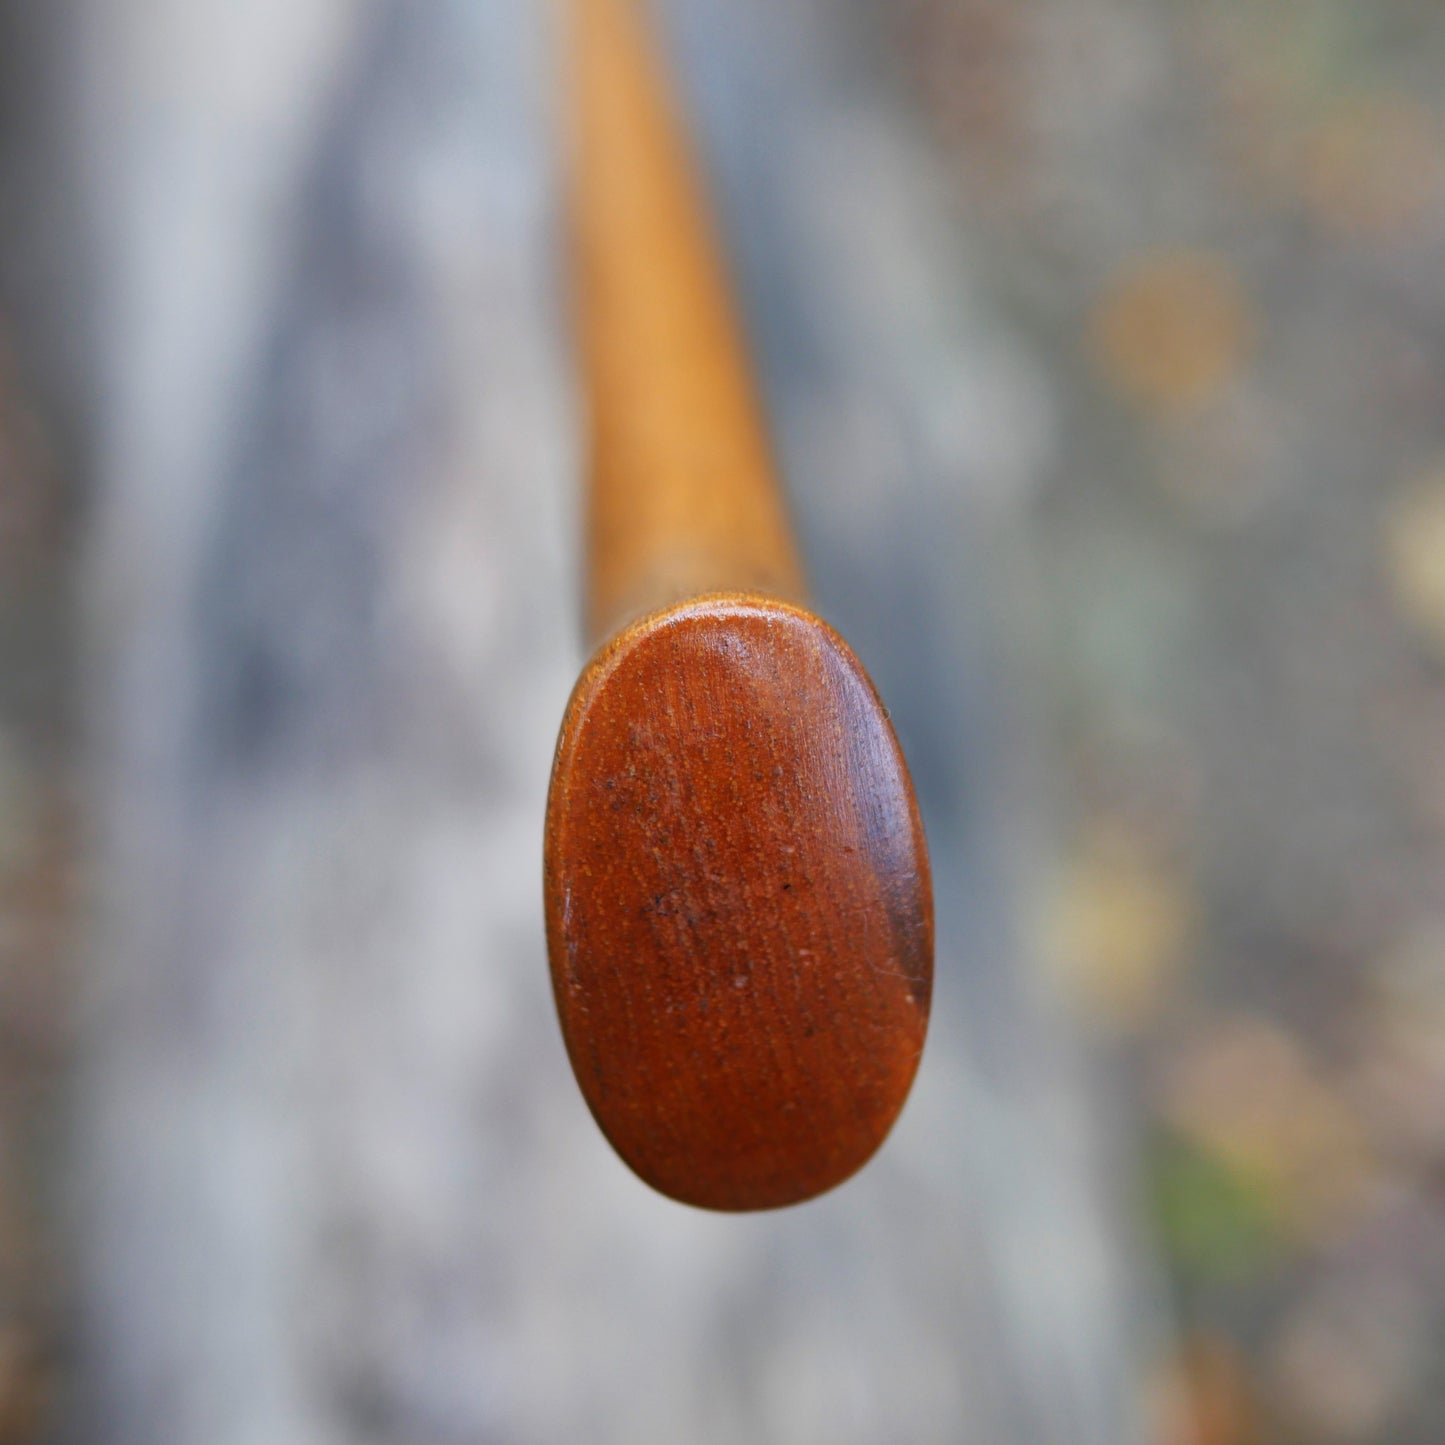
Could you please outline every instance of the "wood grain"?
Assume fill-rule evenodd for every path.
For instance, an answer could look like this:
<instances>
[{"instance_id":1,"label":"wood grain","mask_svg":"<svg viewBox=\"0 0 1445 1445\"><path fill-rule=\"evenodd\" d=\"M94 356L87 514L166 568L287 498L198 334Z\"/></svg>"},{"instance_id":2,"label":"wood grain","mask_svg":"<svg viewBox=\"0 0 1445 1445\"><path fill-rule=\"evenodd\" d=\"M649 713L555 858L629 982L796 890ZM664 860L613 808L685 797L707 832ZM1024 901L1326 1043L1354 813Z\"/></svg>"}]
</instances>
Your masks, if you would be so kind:
<instances>
[{"instance_id":1,"label":"wood grain","mask_svg":"<svg viewBox=\"0 0 1445 1445\"><path fill-rule=\"evenodd\" d=\"M594 644L640 614L702 592L741 588L802 601L805 588L713 225L660 66L630 0L575 0L572 218L577 321L590 410L587 619Z\"/></svg>"},{"instance_id":2,"label":"wood grain","mask_svg":"<svg viewBox=\"0 0 1445 1445\"><path fill-rule=\"evenodd\" d=\"M704 197L637 9L625 0L577 0L573 210L580 337L591 418L588 623L601 648L580 678L562 726L549 797L544 860L549 957L564 1037L586 1100L617 1151L647 1181L681 1201L726 1210L776 1207L816 1195L854 1172L880 1145L907 1096L925 1038L932 969L931 891L923 836L903 757L874 688L841 637L800 604L805 588Z\"/></svg>"},{"instance_id":3,"label":"wood grain","mask_svg":"<svg viewBox=\"0 0 1445 1445\"><path fill-rule=\"evenodd\" d=\"M775 1207L817 1195L856 1171L882 1142L906 1098L923 1047L932 981L932 902L924 839L904 761L877 693L843 640L812 614L781 602L739 594L703 598L643 619L600 652L579 680L563 724L547 815L546 914L555 993L568 1050L588 1105L620 1154L649 1184L689 1203L731 1210Z\"/></svg>"}]
</instances>

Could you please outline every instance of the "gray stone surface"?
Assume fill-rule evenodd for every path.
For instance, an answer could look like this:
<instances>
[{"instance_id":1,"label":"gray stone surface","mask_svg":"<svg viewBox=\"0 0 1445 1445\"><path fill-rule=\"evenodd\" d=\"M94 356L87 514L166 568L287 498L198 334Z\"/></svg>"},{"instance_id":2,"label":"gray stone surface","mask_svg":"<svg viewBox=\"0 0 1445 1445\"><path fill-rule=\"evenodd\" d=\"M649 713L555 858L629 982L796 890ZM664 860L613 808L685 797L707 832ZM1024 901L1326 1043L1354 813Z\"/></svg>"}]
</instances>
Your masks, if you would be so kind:
<instances>
[{"instance_id":1,"label":"gray stone surface","mask_svg":"<svg viewBox=\"0 0 1445 1445\"><path fill-rule=\"evenodd\" d=\"M87 937L72 1156L77 1342L71 1435L121 1445L320 1445L324 1442L1124 1442L1133 1437L1139 1291L1107 1223L1116 1151L1065 1027L1036 982L1018 912L1020 857L1042 810L1012 673L1013 515L1048 450L1049 400L1023 356L978 303L941 227L927 169L831 7L679 4L670 13L728 218L820 601L875 672L916 764L934 851L941 932L937 1024L915 1095L888 1149L855 1181L823 1201L768 1217L709 1217L653 1196L607 1150L573 1086L549 1000L540 912L540 825L552 741L576 667L576 417L564 322L551 123L557 39L530 0L364 5L343 0L97 0L77 9L71 82L85 103L71 153L86 243L93 475L86 568L88 757L96 899Z\"/></svg>"}]
</instances>

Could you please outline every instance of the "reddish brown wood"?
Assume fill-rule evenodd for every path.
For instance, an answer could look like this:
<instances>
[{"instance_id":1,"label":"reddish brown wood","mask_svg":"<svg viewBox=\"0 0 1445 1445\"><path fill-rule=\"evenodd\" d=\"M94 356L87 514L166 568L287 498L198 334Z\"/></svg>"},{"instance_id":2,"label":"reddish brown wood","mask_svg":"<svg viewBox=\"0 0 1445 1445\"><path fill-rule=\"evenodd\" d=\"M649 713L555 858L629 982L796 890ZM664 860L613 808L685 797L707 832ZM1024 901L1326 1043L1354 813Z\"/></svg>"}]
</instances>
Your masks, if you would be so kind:
<instances>
[{"instance_id":1,"label":"reddish brown wood","mask_svg":"<svg viewBox=\"0 0 1445 1445\"><path fill-rule=\"evenodd\" d=\"M567 1048L588 1104L617 1151L649 1183L679 1200L726 1211L774 1207L813 1197L856 1171L882 1142L906 1098L923 1046L932 983L932 903L924 839L906 768L882 703L852 652L833 630L806 610L754 594L707 596L652 614L625 630L594 657L575 688L558 744L546 828L546 916L554 987Z\"/></svg>"},{"instance_id":2,"label":"reddish brown wood","mask_svg":"<svg viewBox=\"0 0 1445 1445\"><path fill-rule=\"evenodd\" d=\"M853 1173L881 1143L906 1098L925 1038L932 964L931 896L923 837L906 771L884 709L854 656L830 628L797 605L805 591L718 246L662 69L633 0L574 0L574 113L571 200L578 329L590 416L587 610L594 641L623 629L590 663L575 691L559 740L546 828L546 912L552 976L566 1044L586 1099L612 1144L643 1178L677 1199L721 1209L769 1208L811 1197Z\"/></svg>"}]
</instances>

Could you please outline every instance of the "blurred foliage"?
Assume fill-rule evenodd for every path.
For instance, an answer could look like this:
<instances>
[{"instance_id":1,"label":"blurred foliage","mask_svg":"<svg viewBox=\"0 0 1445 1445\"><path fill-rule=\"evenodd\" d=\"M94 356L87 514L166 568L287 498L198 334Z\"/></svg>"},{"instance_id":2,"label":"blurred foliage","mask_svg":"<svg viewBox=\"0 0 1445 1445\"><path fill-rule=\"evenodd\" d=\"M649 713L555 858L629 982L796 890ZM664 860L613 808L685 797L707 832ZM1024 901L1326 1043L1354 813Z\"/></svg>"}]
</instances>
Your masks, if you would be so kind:
<instances>
[{"instance_id":1,"label":"blurred foliage","mask_svg":"<svg viewBox=\"0 0 1445 1445\"><path fill-rule=\"evenodd\" d=\"M1186 956L1194 901L1186 885L1137 839L1121 828L1100 827L1075 851L1055 897L1050 945L1054 965L1065 987L1102 1022L1125 1028L1139 1027L1159 1005Z\"/></svg>"},{"instance_id":2,"label":"blurred foliage","mask_svg":"<svg viewBox=\"0 0 1445 1445\"><path fill-rule=\"evenodd\" d=\"M1280 1207L1269 1178L1238 1163L1233 1163L1178 1136L1162 1133L1148 1152L1153 1217L1157 1220L1163 1245L1192 1284L1236 1281L1262 1272L1279 1256L1285 1236Z\"/></svg>"},{"instance_id":3,"label":"blurred foliage","mask_svg":"<svg viewBox=\"0 0 1445 1445\"><path fill-rule=\"evenodd\" d=\"M1386 562L1398 610L1423 642L1445 658L1445 471L1427 474L1392 501L1385 515Z\"/></svg>"},{"instance_id":4,"label":"blurred foliage","mask_svg":"<svg viewBox=\"0 0 1445 1445\"><path fill-rule=\"evenodd\" d=\"M1193 410L1216 398L1236 375L1247 357L1255 324L1239 278L1223 258L1203 252L1179 252L1137 260L1105 290L1091 311L1090 336L1094 357L1106 381L1123 396L1165 413Z\"/></svg>"},{"instance_id":5,"label":"blurred foliage","mask_svg":"<svg viewBox=\"0 0 1445 1445\"><path fill-rule=\"evenodd\" d=\"M954 179L967 240L1002 306L1032 337L1053 376L1063 421L1054 468L1022 508L1040 566L1074 842L1045 903L1055 968L1126 1067L1141 1114L1152 1216L1177 1286L1181 1353L1162 1368L1160 1440L1437 1445L1445 1430L1445 980L1445 308L1445 7L1426 0L1078 0L906 0L894 17L910 83Z\"/></svg>"},{"instance_id":6,"label":"blurred foliage","mask_svg":"<svg viewBox=\"0 0 1445 1445\"><path fill-rule=\"evenodd\" d=\"M44 1240L47 1213L36 1156L54 1146L65 1043L64 946L73 901L74 831L71 827L66 749L68 674L62 639L68 624L68 569L74 554L64 517L63 500L40 423L29 407L5 337L0 331L0 1445L37 1439L51 1398L58 1311L57 1282Z\"/></svg>"}]
</instances>

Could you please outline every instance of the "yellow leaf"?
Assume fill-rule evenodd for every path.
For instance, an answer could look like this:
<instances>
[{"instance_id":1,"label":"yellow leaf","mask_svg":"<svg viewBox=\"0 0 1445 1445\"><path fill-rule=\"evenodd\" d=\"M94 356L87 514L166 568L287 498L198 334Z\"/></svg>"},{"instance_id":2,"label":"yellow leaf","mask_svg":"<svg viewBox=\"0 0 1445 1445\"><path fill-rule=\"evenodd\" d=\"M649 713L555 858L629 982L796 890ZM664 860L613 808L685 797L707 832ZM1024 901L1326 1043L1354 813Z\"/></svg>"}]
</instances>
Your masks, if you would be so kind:
<instances>
[{"instance_id":1,"label":"yellow leaf","mask_svg":"<svg viewBox=\"0 0 1445 1445\"><path fill-rule=\"evenodd\" d=\"M1070 866L1053 902L1051 952L1068 985L1093 1009L1111 1023L1128 1028L1139 1027L1154 1013L1166 984L1179 967L1191 931L1193 899L1183 884L1151 857L1142 843L1122 831L1104 828L1091 838Z\"/></svg>"},{"instance_id":2,"label":"yellow leaf","mask_svg":"<svg viewBox=\"0 0 1445 1445\"><path fill-rule=\"evenodd\" d=\"M1387 566L1398 608L1409 624L1436 650L1445 654L1445 468L1412 486L1389 506L1385 519L1384 540Z\"/></svg>"},{"instance_id":3,"label":"yellow leaf","mask_svg":"<svg viewBox=\"0 0 1445 1445\"><path fill-rule=\"evenodd\" d=\"M1205 252L1180 251L1154 254L1140 262L1113 283L1095 305L1089 323L1090 348L1102 376L1117 392L1145 407L1167 413L1189 412L1210 402L1230 383L1244 362L1255 330L1251 305L1232 267L1220 256Z\"/></svg>"},{"instance_id":4,"label":"yellow leaf","mask_svg":"<svg viewBox=\"0 0 1445 1445\"><path fill-rule=\"evenodd\" d=\"M1365 239L1391 239L1405 232L1425 217L1439 194L1441 175L1440 150L1441 139L1425 106L1393 94L1357 97L1335 108L1309 135L1303 146L1301 184L1305 200L1326 223L1342 233Z\"/></svg>"}]
</instances>

